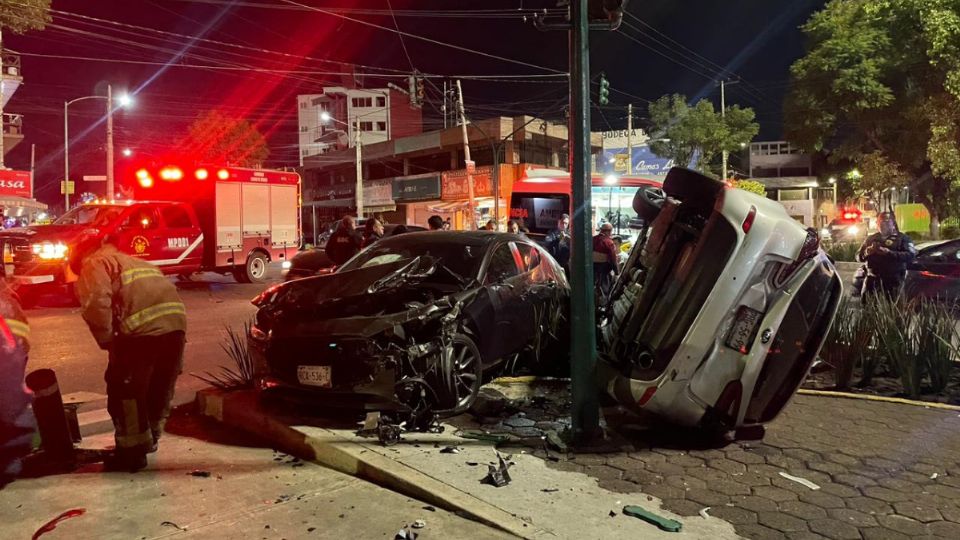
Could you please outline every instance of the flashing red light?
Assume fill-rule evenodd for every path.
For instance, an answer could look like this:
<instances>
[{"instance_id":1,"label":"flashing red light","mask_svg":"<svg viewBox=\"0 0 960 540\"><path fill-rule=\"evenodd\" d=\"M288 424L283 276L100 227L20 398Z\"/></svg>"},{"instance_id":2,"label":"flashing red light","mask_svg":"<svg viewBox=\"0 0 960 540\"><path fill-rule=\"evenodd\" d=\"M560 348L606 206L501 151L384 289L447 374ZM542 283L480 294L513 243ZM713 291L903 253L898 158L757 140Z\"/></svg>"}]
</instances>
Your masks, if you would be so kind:
<instances>
[{"instance_id":1,"label":"flashing red light","mask_svg":"<svg viewBox=\"0 0 960 540\"><path fill-rule=\"evenodd\" d=\"M147 173L145 176L141 176L140 177L138 173L138 180L142 188L151 188L153 185L153 179Z\"/></svg>"},{"instance_id":2,"label":"flashing red light","mask_svg":"<svg viewBox=\"0 0 960 540\"><path fill-rule=\"evenodd\" d=\"M221 180L227 180L229 177L229 173L230 172L225 169L219 169L217 173L217 177Z\"/></svg>"},{"instance_id":3,"label":"flashing red light","mask_svg":"<svg viewBox=\"0 0 960 540\"><path fill-rule=\"evenodd\" d=\"M859 219L861 217L861 213L858 211L854 210L852 211L848 210L843 212L843 218L849 220Z\"/></svg>"},{"instance_id":4,"label":"flashing red light","mask_svg":"<svg viewBox=\"0 0 960 540\"><path fill-rule=\"evenodd\" d=\"M142 180L150 177L149 172L145 169L139 169L136 173L136 175L139 180Z\"/></svg>"},{"instance_id":5,"label":"flashing red light","mask_svg":"<svg viewBox=\"0 0 960 540\"><path fill-rule=\"evenodd\" d=\"M166 167L160 170L160 178L166 181L178 181L183 178L183 174L182 170L176 167Z\"/></svg>"},{"instance_id":6,"label":"flashing red light","mask_svg":"<svg viewBox=\"0 0 960 540\"><path fill-rule=\"evenodd\" d=\"M208 170L203 168L195 170L195 178L198 180L205 180L208 178L209 174Z\"/></svg>"},{"instance_id":7,"label":"flashing red light","mask_svg":"<svg viewBox=\"0 0 960 540\"><path fill-rule=\"evenodd\" d=\"M750 210L742 224L742 229L745 234L749 233L751 229L757 214L757 210L755 206L751 206Z\"/></svg>"}]
</instances>

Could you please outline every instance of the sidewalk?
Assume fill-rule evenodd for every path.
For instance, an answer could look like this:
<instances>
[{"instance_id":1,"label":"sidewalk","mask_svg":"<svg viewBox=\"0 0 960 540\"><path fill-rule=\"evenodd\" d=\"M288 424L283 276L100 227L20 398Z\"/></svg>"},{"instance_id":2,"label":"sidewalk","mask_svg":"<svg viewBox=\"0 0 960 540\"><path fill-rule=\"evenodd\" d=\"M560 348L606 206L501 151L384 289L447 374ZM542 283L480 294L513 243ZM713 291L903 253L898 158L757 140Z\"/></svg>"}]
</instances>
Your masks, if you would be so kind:
<instances>
[{"instance_id":1,"label":"sidewalk","mask_svg":"<svg viewBox=\"0 0 960 540\"><path fill-rule=\"evenodd\" d=\"M102 473L100 464L90 465L71 474L19 480L0 491L0 520L3 538L28 539L45 522L70 509L83 508L87 513L65 520L40 538L142 539L175 537L212 539L391 538L403 527L421 518L427 525L417 531L424 538L510 538L506 534L439 509L426 509L426 504L341 473L254 445L254 441L242 440L210 422L195 418L174 418L157 454L151 457L149 469L136 474ZM86 438L84 447L103 448L113 443L110 434ZM210 472L208 477L190 475L191 471ZM215 443L194 436L214 437Z\"/></svg>"},{"instance_id":2,"label":"sidewalk","mask_svg":"<svg viewBox=\"0 0 960 540\"><path fill-rule=\"evenodd\" d=\"M288 451L338 470L361 477L443 508L457 512L524 538L708 538L717 539L738 538L731 524L716 518L683 518L662 507L660 499L635 488L632 493L620 493L599 486L595 480L583 474L549 467L545 461L520 449L510 450L514 464L509 470L513 482L498 488L480 482L488 472L487 463L496 462L497 454L492 443L456 436L456 426L448 425L442 434L405 433L401 442L394 446L381 446L376 439L358 438L355 426L343 427L291 425L261 409L255 395L244 391L227 394L208 392L198 395L202 411L230 426L255 431ZM624 505L638 505L663 517L680 520L684 527L679 534L664 532L652 525L621 513ZM441 452L445 447L456 447L457 453Z\"/></svg>"}]
</instances>

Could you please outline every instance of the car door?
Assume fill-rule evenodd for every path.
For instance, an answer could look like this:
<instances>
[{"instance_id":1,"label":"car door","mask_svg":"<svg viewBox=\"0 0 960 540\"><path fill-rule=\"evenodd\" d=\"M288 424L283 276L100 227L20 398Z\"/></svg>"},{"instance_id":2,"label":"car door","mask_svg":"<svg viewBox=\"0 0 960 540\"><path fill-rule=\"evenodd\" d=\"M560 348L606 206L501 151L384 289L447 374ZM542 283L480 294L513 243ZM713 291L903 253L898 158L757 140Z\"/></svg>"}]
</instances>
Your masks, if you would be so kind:
<instances>
[{"instance_id":1,"label":"car door","mask_svg":"<svg viewBox=\"0 0 960 540\"><path fill-rule=\"evenodd\" d=\"M952 241L922 250L916 259L909 265L906 289L907 295L942 299L950 302L960 300L960 241Z\"/></svg>"},{"instance_id":2,"label":"car door","mask_svg":"<svg viewBox=\"0 0 960 540\"><path fill-rule=\"evenodd\" d=\"M522 283L523 279L513 243L505 242L496 246L490 251L482 273L481 279L487 295L491 309L489 315L495 323L488 331L491 335L481 337L486 346L488 361L500 360L522 348L526 340L517 327L518 315L515 311L522 310L522 301L520 297L524 290Z\"/></svg>"},{"instance_id":3,"label":"car door","mask_svg":"<svg viewBox=\"0 0 960 540\"><path fill-rule=\"evenodd\" d=\"M156 260L161 253L164 246L160 217L156 207L148 205L137 205L132 207L122 220L117 232L118 242L118 248L129 255L149 261Z\"/></svg>"}]
</instances>

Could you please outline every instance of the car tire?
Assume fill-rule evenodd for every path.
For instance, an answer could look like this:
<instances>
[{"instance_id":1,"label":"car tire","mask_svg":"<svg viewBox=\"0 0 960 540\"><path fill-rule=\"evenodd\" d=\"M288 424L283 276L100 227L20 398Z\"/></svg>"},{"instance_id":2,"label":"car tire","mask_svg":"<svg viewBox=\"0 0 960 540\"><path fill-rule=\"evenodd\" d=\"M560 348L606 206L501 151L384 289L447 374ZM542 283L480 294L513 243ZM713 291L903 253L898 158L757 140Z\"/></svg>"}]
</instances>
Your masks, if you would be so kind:
<instances>
[{"instance_id":1,"label":"car tire","mask_svg":"<svg viewBox=\"0 0 960 540\"><path fill-rule=\"evenodd\" d=\"M246 263L243 268L234 270L234 278L240 283L261 283L266 281L267 267L267 258L261 253L257 252L251 254L247 259Z\"/></svg>"},{"instance_id":2,"label":"car tire","mask_svg":"<svg viewBox=\"0 0 960 540\"><path fill-rule=\"evenodd\" d=\"M648 224L654 221L661 211L665 198L664 192L659 188L650 186L644 187L637 191L633 201L633 206L639 218L643 220Z\"/></svg>"},{"instance_id":3,"label":"car tire","mask_svg":"<svg viewBox=\"0 0 960 540\"><path fill-rule=\"evenodd\" d=\"M449 342L446 353L449 357L451 373L444 377L447 382L444 387L442 408L450 411L453 416L464 413L473 405L477 398L482 384L483 364L479 349L473 339L463 333L457 333Z\"/></svg>"},{"instance_id":4,"label":"car tire","mask_svg":"<svg viewBox=\"0 0 960 540\"><path fill-rule=\"evenodd\" d=\"M684 205L702 207L706 210L712 209L718 196L727 185L721 181L692 170L674 167L668 174L663 184L663 191L667 196L680 200Z\"/></svg>"}]
</instances>

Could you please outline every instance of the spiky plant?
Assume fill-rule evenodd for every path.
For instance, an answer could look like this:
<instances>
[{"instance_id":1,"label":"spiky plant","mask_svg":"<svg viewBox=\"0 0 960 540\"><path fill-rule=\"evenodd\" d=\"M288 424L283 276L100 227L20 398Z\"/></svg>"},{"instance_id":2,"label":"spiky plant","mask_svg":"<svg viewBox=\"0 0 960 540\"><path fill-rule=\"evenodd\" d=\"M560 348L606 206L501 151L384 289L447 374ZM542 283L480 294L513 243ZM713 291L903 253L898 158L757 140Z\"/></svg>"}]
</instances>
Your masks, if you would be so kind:
<instances>
[{"instance_id":1,"label":"spiky plant","mask_svg":"<svg viewBox=\"0 0 960 540\"><path fill-rule=\"evenodd\" d=\"M937 393L945 389L949 381L950 374L958 357L957 338L957 329L949 307L932 300L920 300L917 307L916 336L918 360L923 363L927 375L929 379L932 392Z\"/></svg>"},{"instance_id":2,"label":"spiky plant","mask_svg":"<svg viewBox=\"0 0 960 540\"><path fill-rule=\"evenodd\" d=\"M921 383L924 372L924 363L917 353L918 343L918 318L911 306L897 298L892 298L881 293L869 299L869 309L877 335L879 344L890 367L895 369L899 375L905 393L912 397L919 396L921 389Z\"/></svg>"},{"instance_id":3,"label":"spiky plant","mask_svg":"<svg viewBox=\"0 0 960 540\"><path fill-rule=\"evenodd\" d=\"M873 336L871 320L854 306L855 301L845 296L841 301L835 318L821 351L821 356L823 360L834 368L836 387L841 390L849 388L855 366L864 356Z\"/></svg>"},{"instance_id":4,"label":"spiky plant","mask_svg":"<svg viewBox=\"0 0 960 540\"><path fill-rule=\"evenodd\" d=\"M219 372L213 373L206 371L203 375L193 374L197 378L221 390L227 390L248 389L253 387L254 379L254 370L252 358L249 352L246 339L249 334L251 324L248 320L244 325L242 332L230 327L225 327L225 338L221 344L221 348L233 362L234 367L220 366Z\"/></svg>"},{"instance_id":5,"label":"spiky plant","mask_svg":"<svg viewBox=\"0 0 960 540\"><path fill-rule=\"evenodd\" d=\"M860 245L853 242L837 242L829 244L826 248L826 252L835 261L852 262L856 262L856 258Z\"/></svg>"}]
</instances>

